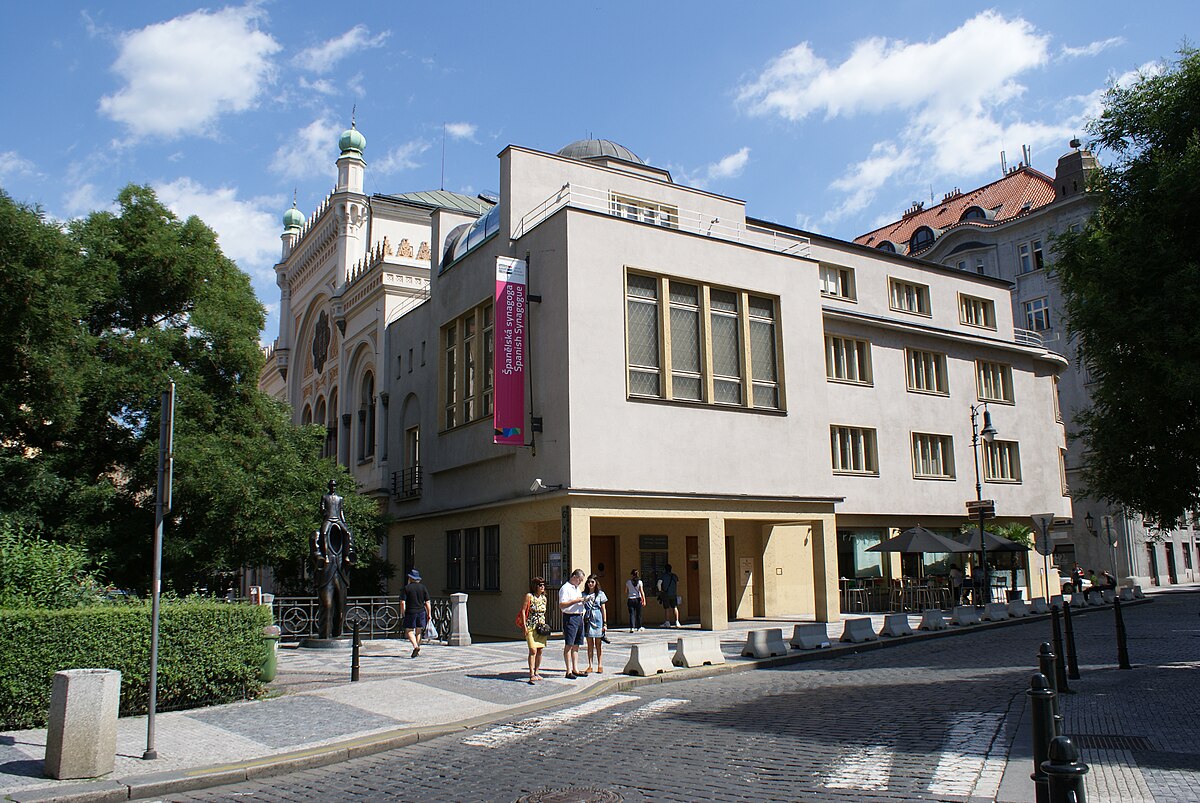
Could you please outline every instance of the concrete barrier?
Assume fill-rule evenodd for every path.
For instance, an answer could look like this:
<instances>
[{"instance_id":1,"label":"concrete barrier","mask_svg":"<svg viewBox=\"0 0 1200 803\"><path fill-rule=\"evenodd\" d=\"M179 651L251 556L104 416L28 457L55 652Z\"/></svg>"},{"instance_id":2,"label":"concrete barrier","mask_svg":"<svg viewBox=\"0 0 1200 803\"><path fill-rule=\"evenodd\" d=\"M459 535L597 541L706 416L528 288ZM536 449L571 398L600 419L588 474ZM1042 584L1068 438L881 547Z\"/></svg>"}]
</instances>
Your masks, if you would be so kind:
<instances>
[{"instance_id":1,"label":"concrete barrier","mask_svg":"<svg viewBox=\"0 0 1200 803\"><path fill-rule=\"evenodd\" d=\"M1023 600L1013 600L1008 603L1007 610L1010 617L1015 618L1022 618L1030 615L1030 610L1028 604Z\"/></svg>"},{"instance_id":2,"label":"concrete barrier","mask_svg":"<svg viewBox=\"0 0 1200 803\"><path fill-rule=\"evenodd\" d=\"M1053 595L1050 600L1050 607L1062 610L1064 600L1062 595Z\"/></svg>"},{"instance_id":3,"label":"concrete barrier","mask_svg":"<svg viewBox=\"0 0 1200 803\"><path fill-rule=\"evenodd\" d=\"M1134 592L1132 588L1127 587L1120 589L1119 597L1123 601L1132 601L1135 599Z\"/></svg>"},{"instance_id":4,"label":"concrete barrier","mask_svg":"<svg viewBox=\"0 0 1200 803\"><path fill-rule=\"evenodd\" d=\"M1008 607L1006 603L993 602L995 603L988 603L984 606L984 610L981 617L983 621L991 621L991 622L1008 620L1009 616Z\"/></svg>"},{"instance_id":5,"label":"concrete barrier","mask_svg":"<svg viewBox=\"0 0 1200 803\"><path fill-rule=\"evenodd\" d=\"M1030 601L1030 613L1038 615L1050 613L1050 607L1044 597L1039 597Z\"/></svg>"},{"instance_id":6,"label":"concrete barrier","mask_svg":"<svg viewBox=\"0 0 1200 803\"><path fill-rule=\"evenodd\" d=\"M1133 595L1135 599L1141 599L1145 597L1145 595L1140 585L1133 585L1132 588Z\"/></svg>"},{"instance_id":7,"label":"concrete barrier","mask_svg":"<svg viewBox=\"0 0 1200 803\"><path fill-rule=\"evenodd\" d=\"M880 632L881 636L897 637L913 635L913 631L909 623L907 614L900 613L886 615L884 619L884 624Z\"/></svg>"},{"instance_id":8,"label":"concrete barrier","mask_svg":"<svg viewBox=\"0 0 1200 803\"><path fill-rule=\"evenodd\" d=\"M1087 606L1088 604L1085 593L1072 593L1069 598L1069 602L1072 607L1076 609L1081 609Z\"/></svg>"},{"instance_id":9,"label":"concrete barrier","mask_svg":"<svg viewBox=\"0 0 1200 803\"><path fill-rule=\"evenodd\" d=\"M946 630L949 626L941 610L932 609L924 611L918 629L924 631L931 631Z\"/></svg>"},{"instance_id":10,"label":"concrete barrier","mask_svg":"<svg viewBox=\"0 0 1200 803\"><path fill-rule=\"evenodd\" d=\"M1100 591L1100 593L1102 599L1105 604L1112 604L1115 598L1115 589L1104 589Z\"/></svg>"},{"instance_id":11,"label":"concrete barrier","mask_svg":"<svg viewBox=\"0 0 1200 803\"><path fill-rule=\"evenodd\" d=\"M952 611L951 622L956 625L967 626L977 624L981 621L979 613L973 605L956 606Z\"/></svg>"},{"instance_id":12,"label":"concrete barrier","mask_svg":"<svg viewBox=\"0 0 1200 803\"><path fill-rule=\"evenodd\" d=\"M840 639L842 642L859 643L877 640L878 636L874 631L872 621L868 616L844 619L843 633Z\"/></svg>"},{"instance_id":13,"label":"concrete barrier","mask_svg":"<svg viewBox=\"0 0 1200 803\"><path fill-rule=\"evenodd\" d=\"M1102 595L1099 590L1090 590L1084 595L1088 606L1096 607L1097 606L1102 606L1104 602Z\"/></svg>"},{"instance_id":14,"label":"concrete barrier","mask_svg":"<svg viewBox=\"0 0 1200 803\"><path fill-rule=\"evenodd\" d=\"M726 663L717 635L703 635L701 636L679 638L676 642L675 650L672 662L675 666L686 667L696 667L706 665L716 665Z\"/></svg>"},{"instance_id":15,"label":"concrete barrier","mask_svg":"<svg viewBox=\"0 0 1200 803\"><path fill-rule=\"evenodd\" d=\"M46 777L57 779L94 778L113 772L115 761L121 673L115 670L101 669L72 669L54 673L49 712L44 767Z\"/></svg>"},{"instance_id":16,"label":"concrete barrier","mask_svg":"<svg viewBox=\"0 0 1200 803\"><path fill-rule=\"evenodd\" d=\"M810 624L795 624L793 634L789 643L792 647L803 650L827 648L831 647L825 623L812 623Z\"/></svg>"},{"instance_id":17,"label":"concrete barrier","mask_svg":"<svg viewBox=\"0 0 1200 803\"><path fill-rule=\"evenodd\" d=\"M650 643L646 644L636 644L631 647L630 657L623 670L624 674L636 675L645 677L674 670L669 644Z\"/></svg>"},{"instance_id":18,"label":"concrete barrier","mask_svg":"<svg viewBox=\"0 0 1200 803\"><path fill-rule=\"evenodd\" d=\"M756 658L765 658L780 655L787 655L788 647L782 637L782 628L768 628L770 629L748 631L746 642L741 652L741 656L748 656Z\"/></svg>"}]
</instances>

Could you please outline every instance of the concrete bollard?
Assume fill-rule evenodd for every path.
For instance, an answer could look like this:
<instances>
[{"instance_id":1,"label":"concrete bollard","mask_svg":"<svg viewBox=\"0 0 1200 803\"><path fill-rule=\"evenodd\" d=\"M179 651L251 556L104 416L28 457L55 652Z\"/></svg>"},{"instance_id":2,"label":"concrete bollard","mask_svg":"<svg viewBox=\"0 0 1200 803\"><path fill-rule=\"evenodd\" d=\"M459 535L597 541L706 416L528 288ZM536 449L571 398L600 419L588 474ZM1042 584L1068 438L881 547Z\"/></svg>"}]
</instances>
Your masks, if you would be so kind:
<instances>
[{"instance_id":1,"label":"concrete bollard","mask_svg":"<svg viewBox=\"0 0 1200 803\"><path fill-rule=\"evenodd\" d=\"M679 638L676 642L675 650L672 662L676 666L691 668L706 665L718 665L726 662L718 636L714 635L704 635L693 637Z\"/></svg>"},{"instance_id":2,"label":"concrete bollard","mask_svg":"<svg viewBox=\"0 0 1200 803\"><path fill-rule=\"evenodd\" d=\"M933 610L927 610L922 613L922 620L917 628L923 631L931 631L946 630L949 626L945 619L942 610L931 609Z\"/></svg>"},{"instance_id":3,"label":"concrete bollard","mask_svg":"<svg viewBox=\"0 0 1200 803\"><path fill-rule=\"evenodd\" d=\"M743 657L765 658L780 655L786 655L788 650L787 644L783 640L781 628L768 628L770 629L748 631L746 642L741 652Z\"/></svg>"},{"instance_id":4,"label":"concrete bollard","mask_svg":"<svg viewBox=\"0 0 1200 803\"><path fill-rule=\"evenodd\" d=\"M1066 603L1063 610L1067 673L1070 680L1080 680L1077 653L1073 628L1071 611L1072 607L1071 603Z\"/></svg>"},{"instance_id":5,"label":"concrete bollard","mask_svg":"<svg viewBox=\"0 0 1200 803\"><path fill-rule=\"evenodd\" d=\"M880 636L896 637L913 635L913 631L909 623L907 614L901 613L885 615L884 624L880 632Z\"/></svg>"},{"instance_id":6,"label":"concrete bollard","mask_svg":"<svg viewBox=\"0 0 1200 803\"><path fill-rule=\"evenodd\" d=\"M1102 589L1100 593L1102 601L1106 604L1112 604L1116 597L1116 593L1114 589Z\"/></svg>"},{"instance_id":7,"label":"concrete bollard","mask_svg":"<svg viewBox=\"0 0 1200 803\"><path fill-rule=\"evenodd\" d=\"M1101 592L1097 589L1088 591L1085 595L1085 600L1088 606L1095 607L1101 606L1105 603Z\"/></svg>"},{"instance_id":8,"label":"concrete bollard","mask_svg":"<svg viewBox=\"0 0 1200 803\"><path fill-rule=\"evenodd\" d=\"M1062 594L1051 596L1049 604L1053 608L1061 609L1064 602L1064 598Z\"/></svg>"},{"instance_id":9,"label":"concrete bollard","mask_svg":"<svg viewBox=\"0 0 1200 803\"><path fill-rule=\"evenodd\" d=\"M1133 589L1128 587L1120 589L1118 597L1123 601L1133 601L1135 598Z\"/></svg>"},{"instance_id":10,"label":"concrete bollard","mask_svg":"<svg viewBox=\"0 0 1200 803\"><path fill-rule=\"evenodd\" d=\"M1050 607L1044 597L1031 599L1029 610L1031 614L1040 615L1050 613Z\"/></svg>"},{"instance_id":11,"label":"concrete bollard","mask_svg":"<svg viewBox=\"0 0 1200 803\"><path fill-rule=\"evenodd\" d=\"M981 621L977 610L974 605L956 606L952 612L951 622L956 625L963 626L967 626L977 624Z\"/></svg>"},{"instance_id":12,"label":"concrete bollard","mask_svg":"<svg viewBox=\"0 0 1200 803\"><path fill-rule=\"evenodd\" d=\"M1132 586L1132 592L1135 599L1143 599L1145 596L1141 586L1136 584Z\"/></svg>"},{"instance_id":13,"label":"concrete bollard","mask_svg":"<svg viewBox=\"0 0 1200 803\"><path fill-rule=\"evenodd\" d=\"M1050 803L1048 778L1044 766L1049 756L1050 743L1056 738L1054 732L1053 705L1055 694L1050 688L1048 681L1043 674L1038 673L1031 676L1030 687L1026 692L1030 704L1032 725L1033 759L1034 770L1031 777L1035 785L1035 803Z\"/></svg>"},{"instance_id":14,"label":"concrete bollard","mask_svg":"<svg viewBox=\"0 0 1200 803\"><path fill-rule=\"evenodd\" d=\"M827 648L831 647L826 626L822 623L812 623L810 624L796 624L790 642L790 646L804 650Z\"/></svg>"},{"instance_id":15,"label":"concrete bollard","mask_svg":"<svg viewBox=\"0 0 1200 803\"><path fill-rule=\"evenodd\" d=\"M623 670L624 674L634 675L646 677L657 674L673 671L675 667L672 662L672 657L669 644L646 643L632 645L629 660Z\"/></svg>"},{"instance_id":16,"label":"concrete bollard","mask_svg":"<svg viewBox=\"0 0 1200 803\"><path fill-rule=\"evenodd\" d=\"M877 640L878 636L873 629L872 620L867 617L844 619L843 633L839 641L850 643L860 643Z\"/></svg>"},{"instance_id":17,"label":"concrete bollard","mask_svg":"<svg viewBox=\"0 0 1200 803\"><path fill-rule=\"evenodd\" d=\"M994 602L985 604L981 620L995 622L1010 619L1007 603Z\"/></svg>"},{"instance_id":18,"label":"concrete bollard","mask_svg":"<svg viewBox=\"0 0 1200 803\"><path fill-rule=\"evenodd\" d=\"M1081 609L1088 606L1087 605L1086 595L1082 593L1072 593L1066 601L1072 606L1077 609Z\"/></svg>"},{"instance_id":19,"label":"concrete bollard","mask_svg":"<svg viewBox=\"0 0 1200 803\"><path fill-rule=\"evenodd\" d=\"M1048 749L1048 759L1042 762L1041 768L1048 781L1048 799L1050 803L1086 803L1084 777L1089 771L1088 765L1080 760L1078 749L1074 745L1069 736L1062 735L1053 738Z\"/></svg>"},{"instance_id":20,"label":"concrete bollard","mask_svg":"<svg viewBox=\"0 0 1200 803\"><path fill-rule=\"evenodd\" d=\"M54 676L48 720L44 773L48 778L67 779L92 778L110 773L114 770L121 675L120 671L104 669L74 669L56 672Z\"/></svg>"},{"instance_id":21,"label":"concrete bollard","mask_svg":"<svg viewBox=\"0 0 1200 803\"><path fill-rule=\"evenodd\" d=\"M1063 718L1059 709L1057 681L1057 657L1052 651L1050 642L1043 642L1039 648L1039 672L1046 677L1050 688L1056 695L1054 701L1054 735L1061 735L1063 731Z\"/></svg>"},{"instance_id":22,"label":"concrete bollard","mask_svg":"<svg viewBox=\"0 0 1200 803\"><path fill-rule=\"evenodd\" d=\"M467 604L468 595L464 593L455 593L450 595L451 603L451 618L450 633L447 638L447 646L471 646L472 642L469 629L468 610Z\"/></svg>"},{"instance_id":23,"label":"concrete bollard","mask_svg":"<svg viewBox=\"0 0 1200 803\"><path fill-rule=\"evenodd\" d=\"M1022 618L1031 614L1031 610L1026 602L1022 600L1014 600L1009 602L1007 608L1009 616L1013 618Z\"/></svg>"}]
</instances>

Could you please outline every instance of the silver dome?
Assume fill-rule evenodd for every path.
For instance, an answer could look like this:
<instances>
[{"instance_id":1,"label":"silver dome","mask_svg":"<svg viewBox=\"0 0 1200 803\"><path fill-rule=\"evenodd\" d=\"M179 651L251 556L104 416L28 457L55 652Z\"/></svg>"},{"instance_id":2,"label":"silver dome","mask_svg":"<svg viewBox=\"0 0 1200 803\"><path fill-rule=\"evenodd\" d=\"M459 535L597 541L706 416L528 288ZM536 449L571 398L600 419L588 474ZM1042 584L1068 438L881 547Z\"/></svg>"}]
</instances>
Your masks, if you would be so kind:
<instances>
[{"instance_id":1,"label":"silver dome","mask_svg":"<svg viewBox=\"0 0 1200 803\"><path fill-rule=\"evenodd\" d=\"M586 139L576 141L564 147L558 151L558 155L570 158L582 160L604 157L616 158L638 164L646 164L643 160L627 148L613 141L604 139Z\"/></svg>"}]
</instances>

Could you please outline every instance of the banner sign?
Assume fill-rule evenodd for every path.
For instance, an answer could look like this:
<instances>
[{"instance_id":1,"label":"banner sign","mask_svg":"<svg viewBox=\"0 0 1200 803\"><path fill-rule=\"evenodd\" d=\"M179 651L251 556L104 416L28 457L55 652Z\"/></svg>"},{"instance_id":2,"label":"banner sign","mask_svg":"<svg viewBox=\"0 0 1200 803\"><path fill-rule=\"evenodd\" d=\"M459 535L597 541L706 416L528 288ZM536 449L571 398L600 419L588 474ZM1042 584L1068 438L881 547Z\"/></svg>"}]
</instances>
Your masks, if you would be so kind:
<instances>
[{"instance_id":1,"label":"banner sign","mask_svg":"<svg viewBox=\"0 0 1200 803\"><path fill-rule=\"evenodd\" d=\"M497 256L494 308L495 324L494 373L494 444L524 446L525 393L526 299L527 266L524 260Z\"/></svg>"}]
</instances>

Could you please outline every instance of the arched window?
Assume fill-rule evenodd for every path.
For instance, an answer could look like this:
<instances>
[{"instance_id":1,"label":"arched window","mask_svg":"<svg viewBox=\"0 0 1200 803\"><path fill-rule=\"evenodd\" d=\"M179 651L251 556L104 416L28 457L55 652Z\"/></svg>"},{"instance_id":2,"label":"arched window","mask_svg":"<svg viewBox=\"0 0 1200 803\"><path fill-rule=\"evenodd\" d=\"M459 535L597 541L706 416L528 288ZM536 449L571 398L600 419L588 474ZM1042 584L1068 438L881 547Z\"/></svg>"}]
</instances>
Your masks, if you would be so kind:
<instances>
[{"instance_id":1,"label":"arched window","mask_svg":"<svg viewBox=\"0 0 1200 803\"><path fill-rule=\"evenodd\" d=\"M317 400L314 416L314 422L324 427L328 427L326 400L322 397ZM323 445L321 453L322 458L328 456L325 445ZM328 434L325 443L328 444Z\"/></svg>"},{"instance_id":2,"label":"arched window","mask_svg":"<svg viewBox=\"0 0 1200 803\"><path fill-rule=\"evenodd\" d=\"M982 208L978 206L971 206L964 211L960 219L961 221L976 220L981 220L986 219L986 214Z\"/></svg>"},{"instance_id":3,"label":"arched window","mask_svg":"<svg viewBox=\"0 0 1200 803\"><path fill-rule=\"evenodd\" d=\"M376 403L373 372L367 371L362 380L359 414L359 460L365 460L373 457L375 453L375 437Z\"/></svg>"},{"instance_id":4,"label":"arched window","mask_svg":"<svg viewBox=\"0 0 1200 803\"><path fill-rule=\"evenodd\" d=\"M313 420L313 415L311 406L305 404L302 414L301 423L304 425L312 424Z\"/></svg>"},{"instance_id":5,"label":"arched window","mask_svg":"<svg viewBox=\"0 0 1200 803\"><path fill-rule=\"evenodd\" d=\"M921 226L911 235L909 252L915 252L932 244L934 240L934 234L931 228L927 226Z\"/></svg>"},{"instance_id":6,"label":"arched window","mask_svg":"<svg viewBox=\"0 0 1200 803\"><path fill-rule=\"evenodd\" d=\"M891 253L895 253L896 251L895 247L889 240L883 240L875 247L879 250Z\"/></svg>"},{"instance_id":7,"label":"arched window","mask_svg":"<svg viewBox=\"0 0 1200 803\"><path fill-rule=\"evenodd\" d=\"M339 453L338 446L339 433L338 418L338 390L335 386L330 393L326 442L325 447L326 455L338 460Z\"/></svg>"}]
</instances>

